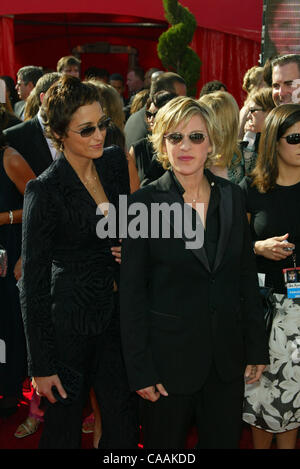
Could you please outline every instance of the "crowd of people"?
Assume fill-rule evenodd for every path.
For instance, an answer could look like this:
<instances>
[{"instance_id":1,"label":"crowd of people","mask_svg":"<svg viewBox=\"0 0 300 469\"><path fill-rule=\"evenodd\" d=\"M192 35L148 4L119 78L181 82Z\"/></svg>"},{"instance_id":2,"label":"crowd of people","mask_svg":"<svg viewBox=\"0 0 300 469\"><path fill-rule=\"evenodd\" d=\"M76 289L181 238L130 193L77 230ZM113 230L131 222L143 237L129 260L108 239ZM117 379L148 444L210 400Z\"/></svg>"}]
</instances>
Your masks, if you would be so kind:
<instances>
[{"instance_id":1,"label":"crowd of people","mask_svg":"<svg viewBox=\"0 0 300 469\"><path fill-rule=\"evenodd\" d=\"M0 417L8 418L17 411L25 380L30 378L33 391L28 416L15 430L15 438L29 437L44 422L39 448L80 448L82 432L93 433L94 448L137 449L140 441L146 449L184 449L191 425L197 425L198 448L238 448L243 423L251 426L254 449L269 449L275 436L278 449L295 449L300 421L300 264L297 257L300 247L300 54L276 56L263 66L254 66L246 72L242 86L247 95L241 109L227 86L217 79L204 85L198 97L188 97L184 78L175 73L151 68L145 72L139 65L129 70L126 81L122 74L93 66L82 72L79 58L71 56L59 58L56 72L26 65L18 70L16 84L11 77L0 77L6 92L0 107L0 248L7 253L7 273L0 278L0 338L5 347L5 359L0 364ZM274 315L270 335L266 331L260 287L271 287L274 301ZM112 218L124 221L124 209L127 221L109 229ZM227 430L221 434L216 429L222 425ZM89 408L89 415L83 420L84 409ZM125 209L119 204L126 197Z\"/></svg>"}]
</instances>

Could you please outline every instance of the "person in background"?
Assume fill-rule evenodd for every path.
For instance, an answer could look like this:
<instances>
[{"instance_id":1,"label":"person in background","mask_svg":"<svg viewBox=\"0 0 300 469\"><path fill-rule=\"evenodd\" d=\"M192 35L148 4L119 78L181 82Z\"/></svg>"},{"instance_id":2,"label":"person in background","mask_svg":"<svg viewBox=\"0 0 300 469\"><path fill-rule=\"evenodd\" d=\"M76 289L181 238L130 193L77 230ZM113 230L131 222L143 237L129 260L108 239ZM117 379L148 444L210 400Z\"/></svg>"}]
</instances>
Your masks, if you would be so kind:
<instances>
[{"instance_id":1,"label":"person in background","mask_svg":"<svg viewBox=\"0 0 300 469\"><path fill-rule=\"evenodd\" d=\"M57 72L50 72L52 73L47 73L42 76L37 82L35 87L31 92L26 101L25 109L24 114L24 121L34 118L38 114L41 104L41 94L44 95L48 89L55 81L59 80L62 75Z\"/></svg>"},{"instance_id":2,"label":"person in background","mask_svg":"<svg viewBox=\"0 0 300 469\"><path fill-rule=\"evenodd\" d=\"M0 326L0 338L5 342L6 352L6 358L5 363L0 363L0 407L0 417L7 417L17 411L17 405L22 396L22 386L27 374L27 360L25 339L21 313L18 289L16 285L21 275L21 245L23 196L27 182L36 177L30 167L18 152L14 148L9 147L1 129L3 117L0 112L0 245L7 251L8 265L6 277L0 277L0 293L1 303Z\"/></svg>"},{"instance_id":3,"label":"person in background","mask_svg":"<svg viewBox=\"0 0 300 469\"><path fill-rule=\"evenodd\" d=\"M290 55L279 56L272 61L272 79L273 99L276 106L289 103L294 103L296 104L300 102L300 54L288 54Z\"/></svg>"},{"instance_id":4,"label":"person in background","mask_svg":"<svg viewBox=\"0 0 300 469\"><path fill-rule=\"evenodd\" d=\"M19 100L18 94L16 90L16 86L14 81L12 77L4 75L3 74L0 78L1 79L5 82L6 86L6 90L8 98L7 102L8 104L8 99L10 104L11 105L10 112L14 112L14 106Z\"/></svg>"},{"instance_id":5,"label":"person in background","mask_svg":"<svg viewBox=\"0 0 300 469\"><path fill-rule=\"evenodd\" d=\"M243 106L240 111L240 115L239 120L240 120L238 137L242 141L245 131L249 130L245 127L248 113L248 107L246 103L248 96L251 92L255 91L263 87L267 86L265 82L263 77L264 73L264 68L259 66L254 66L247 70L243 78L242 88L247 94L247 96Z\"/></svg>"},{"instance_id":6,"label":"person in background","mask_svg":"<svg viewBox=\"0 0 300 469\"><path fill-rule=\"evenodd\" d=\"M0 101L0 113L1 131L22 122L14 113L10 102L5 81L0 78L0 89L2 93L1 92Z\"/></svg>"},{"instance_id":7,"label":"person in background","mask_svg":"<svg viewBox=\"0 0 300 469\"><path fill-rule=\"evenodd\" d=\"M137 66L132 68L128 71L127 78L127 84L129 95L130 97L136 94L136 93L144 88L144 72L142 68Z\"/></svg>"},{"instance_id":8,"label":"person in background","mask_svg":"<svg viewBox=\"0 0 300 469\"><path fill-rule=\"evenodd\" d=\"M109 79L109 73L106 69L97 67L89 67L89 68L85 70L84 79L86 81L91 80L89 79L94 79L98 80L103 83L108 83Z\"/></svg>"},{"instance_id":9,"label":"person in background","mask_svg":"<svg viewBox=\"0 0 300 469\"><path fill-rule=\"evenodd\" d=\"M130 114L133 114L143 108L146 104L150 94L150 90L149 89L145 89L140 91L139 91L133 98L130 110Z\"/></svg>"},{"instance_id":10,"label":"person in background","mask_svg":"<svg viewBox=\"0 0 300 469\"><path fill-rule=\"evenodd\" d=\"M151 85L152 77L153 74L160 71L158 68L153 67L149 69L148 69L145 74L144 79L144 88L146 89L150 89Z\"/></svg>"},{"instance_id":11,"label":"person in background","mask_svg":"<svg viewBox=\"0 0 300 469\"><path fill-rule=\"evenodd\" d=\"M257 158L260 135L267 115L275 106L272 95L272 88L266 87L253 92L249 94L247 101L248 113L246 123L246 131L242 143L243 155L247 169L246 173L249 175L255 166Z\"/></svg>"},{"instance_id":12,"label":"person in background","mask_svg":"<svg viewBox=\"0 0 300 469\"><path fill-rule=\"evenodd\" d=\"M18 70L17 75L17 80L16 89L20 100L15 104L14 109L16 116L22 120L24 120L24 114L26 101L31 92L39 79L44 73L42 67L34 66L24 66Z\"/></svg>"},{"instance_id":13,"label":"person in background","mask_svg":"<svg viewBox=\"0 0 300 469\"><path fill-rule=\"evenodd\" d=\"M124 83L124 79L122 75L118 73L114 73L110 75L109 80L109 84L115 88L119 94L123 105L123 108L127 105L129 100L128 99L124 97L125 86Z\"/></svg>"},{"instance_id":14,"label":"person in background","mask_svg":"<svg viewBox=\"0 0 300 469\"><path fill-rule=\"evenodd\" d=\"M163 90L168 91L174 93L179 96L180 95L185 96L187 91L185 80L179 75L175 73L171 72L165 72L163 73L157 72L158 76L155 80L152 80L150 92L150 98L157 92ZM130 116L126 122L124 131L126 139L126 146L129 151L131 145L140 139L145 137L148 131L146 122L145 117L145 107L144 107L138 111Z\"/></svg>"},{"instance_id":15,"label":"person in background","mask_svg":"<svg viewBox=\"0 0 300 469\"><path fill-rule=\"evenodd\" d=\"M204 84L200 92L200 94L199 98L200 98L204 95L212 93L216 91L228 91L226 85L223 83L217 80L213 80L215 81L211 81Z\"/></svg>"},{"instance_id":16,"label":"person in background","mask_svg":"<svg viewBox=\"0 0 300 469\"><path fill-rule=\"evenodd\" d=\"M58 153L54 147L51 140L46 138L44 132L44 128L39 109L39 112L34 117L3 131L9 144L19 152L28 163L37 177L46 169L47 169L56 157ZM45 75L45 78L41 77L42 91L39 95L40 107L45 94L48 89L60 76L55 72Z\"/></svg>"},{"instance_id":17,"label":"person in background","mask_svg":"<svg viewBox=\"0 0 300 469\"><path fill-rule=\"evenodd\" d=\"M230 93L222 91L216 91L216 92L204 95L198 101L204 104L212 110L219 125L221 137L221 145L217 149L217 154L214 159L210 159L209 166L210 171L219 176L229 180L235 183L239 183L243 179L245 175L251 168L246 168L241 147L238 138L239 116L239 109L236 101Z\"/></svg>"},{"instance_id":18,"label":"person in background","mask_svg":"<svg viewBox=\"0 0 300 469\"><path fill-rule=\"evenodd\" d=\"M160 163L157 161L151 140L149 138L151 135L157 113L159 109L172 99L178 96L174 93L171 93L167 91L159 91L153 95L152 99L149 97L146 105L146 116L148 128L148 136L138 141L132 145L129 151L129 159L132 159L137 169L140 183L141 186L148 184L153 180L158 179L165 171Z\"/></svg>"},{"instance_id":19,"label":"person in background","mask_svg":"<svg viewBox=\"0 0 300 469\"><path fill-rule=\"evenodd\" d=\"M80 78L80 72L81 60L76 57L72 56L64 56L59 59L57 63L57 72L61 74L67 74L75 77Z\"/></svg>"},{"instance_id":20,"label":"person in background","mask_svg":"<svg viewBox=\"0 0 300 469\"><path fill-rule=\"evenodd\" d=\"M273 435L275 435L278 449L295 449L297 435L300 425L300 384L299 361L300 323L300 308L299 299L289 296L284 276L283 269L299 266L300 238L299 210L300 202L300 105L284 104L273 109L266 118L264 127L261 134L257 164L250 177L245 179L241 184L245 197L248 216L257 263L257 270L262 286L271 287L274 291L276 313L273 322L269 341L270 363L264 371L259 383L246 384L243 417L244 421L251 425L254 445L255 449L267 449L271 447Z\"/></svg>"},{"instance_id":21,"label":"person in background","mask_svg":"<svg viewBox=\"0 0 300 469\"><path fill-rule=\"evenodd\" d=\"M242 193L238 186L214 175L204 168L208 158L213 157L219 139L216 121L212 111L199 101L185 97L175 97L157 112L151 139L158 157L166 171L163 176L130 196L128 212L139 202L147 209L148 232L128 232L128 237L123 239L120 288L122 341L126 366L131 389L139 395L145 449L184 449L191 424L197 424L199 449L238 448L242 421L242 409L245 377L251 384L258 380L269 359L254 257ZM172 217L174 206L185 210L184 220ZM186 228L191 224L194 230L198 225L198 235L187 235ZM226 429L221 438L216 428L216 421ZM154 211L158 205L165 207L163 213ZM129 216L129 226L137 221ZM196 241L188 248L187 240Z\"/></svg>"},{"instance_id":22,"label":"person in background","mask_svg":"<svg viewBox=\"0 0 300 469\"><path fill-rule=\"evenodd\" d=\"M93 78L88 81L96 86L98 90L101 106L106 116L110 118L122 132L124 130L125 120L125 116L119 96L118 92L111 85L101 82L94 78Z\"/></svg>"}]
</instances>

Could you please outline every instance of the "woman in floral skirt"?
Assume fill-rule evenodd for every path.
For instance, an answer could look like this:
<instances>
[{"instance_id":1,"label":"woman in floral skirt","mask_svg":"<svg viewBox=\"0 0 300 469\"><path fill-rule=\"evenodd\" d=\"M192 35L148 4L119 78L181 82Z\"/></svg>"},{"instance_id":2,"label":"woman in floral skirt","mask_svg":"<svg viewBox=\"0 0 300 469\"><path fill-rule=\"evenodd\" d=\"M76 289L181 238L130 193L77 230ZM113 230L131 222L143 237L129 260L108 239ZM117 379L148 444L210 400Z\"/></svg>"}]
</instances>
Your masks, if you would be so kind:
<instances>
[{"instance_id":1,"label":"woman in floral skirt","mask_svg":"<svg viewBox=\"0 0 300 469\"><path fill-rule=\"evenodd\" d=\"M265 370L260 381L246 386L243 419L252 426L254 448L267 449L271 446L273 435L276 434L277 447L281 449L295 449L300 416L300 298L290 298L283 269L294 269L300 266L300 221L299 217L300 197L300 105L286 104L273 109L267 117L261 137L258 160L251 179L247 178L241 183L246 199L246 204L253 240L253 246L257 261L257 267L260 279L269 287L273 287L276 304L276 314L274 318L269 342L270 354L270 364Z\"/></svg>"}]
</instances>

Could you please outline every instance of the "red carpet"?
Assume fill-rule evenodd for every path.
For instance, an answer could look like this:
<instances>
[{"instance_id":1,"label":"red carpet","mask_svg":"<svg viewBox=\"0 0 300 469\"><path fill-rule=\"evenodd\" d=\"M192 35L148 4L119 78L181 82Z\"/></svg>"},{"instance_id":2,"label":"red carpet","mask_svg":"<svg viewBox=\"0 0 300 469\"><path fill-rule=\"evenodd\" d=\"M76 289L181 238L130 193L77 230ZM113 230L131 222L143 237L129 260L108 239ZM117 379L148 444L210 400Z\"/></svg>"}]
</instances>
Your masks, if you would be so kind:
<instances>
[{"instance_id":1,"label":"red carpet","mask_svg":"<svg viewBox=\"0 0 300 469\"><path fill-rule=\"evenodd\" d=\"M24 390L24 400L19 405L18 412L7 418L0 418L0 449L37 449L39 440L42 430L43 424L40 424L39 428L36 433L27 437L20 439L15 438L14 434L19 424L23 422L28 415L29 406L29 402L31 395L31 391L27 390ZM250 429L246 424L243 429L240 445L240 449L253 449L251 434ZM82 434L82 449L92 449L92 440L93 434ZM196 445L197 437L196 431L194 428L189 435L188 444L188 448L192 448ZM222 439L222 432L227 430L219 427L220 437ZM297 442L297 449L300 449L300 436Z\"/></svg>"}]
</instances>

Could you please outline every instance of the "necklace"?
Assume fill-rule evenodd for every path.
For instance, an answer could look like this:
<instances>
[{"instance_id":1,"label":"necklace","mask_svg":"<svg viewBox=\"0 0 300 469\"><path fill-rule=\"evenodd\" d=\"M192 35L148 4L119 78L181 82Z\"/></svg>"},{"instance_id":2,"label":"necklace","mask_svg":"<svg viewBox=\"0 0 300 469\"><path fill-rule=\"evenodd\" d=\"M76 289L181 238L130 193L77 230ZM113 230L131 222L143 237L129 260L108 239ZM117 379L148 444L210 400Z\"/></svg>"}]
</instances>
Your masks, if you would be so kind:
<instances>
[{"instance_id":1,"label":"necklace","mask_svg":"<svg viewBox=\"0 0 300 469\"><path fill-rule=\"evenodd\" d=\"M97 182L97 176L92 176L92 178L88 178L84 181L84 185L87 187L90 187L93 192L96 193L97 191L96 180Z\"/></svg>"},{"instance_id":2,"label":"necklace","mask_svg":"<svg viewBox=\"0 0 300 469\"><path fill-rule=\"evenodd\" d=\"M200 197L195 197L197 198L192 198L192 203L196 203L198 199L199 201ZM214 182L213 181L210 185L212 188L214 186ZM206 203L208 202L203 202Z\"/></svg>"}]
</instances>

